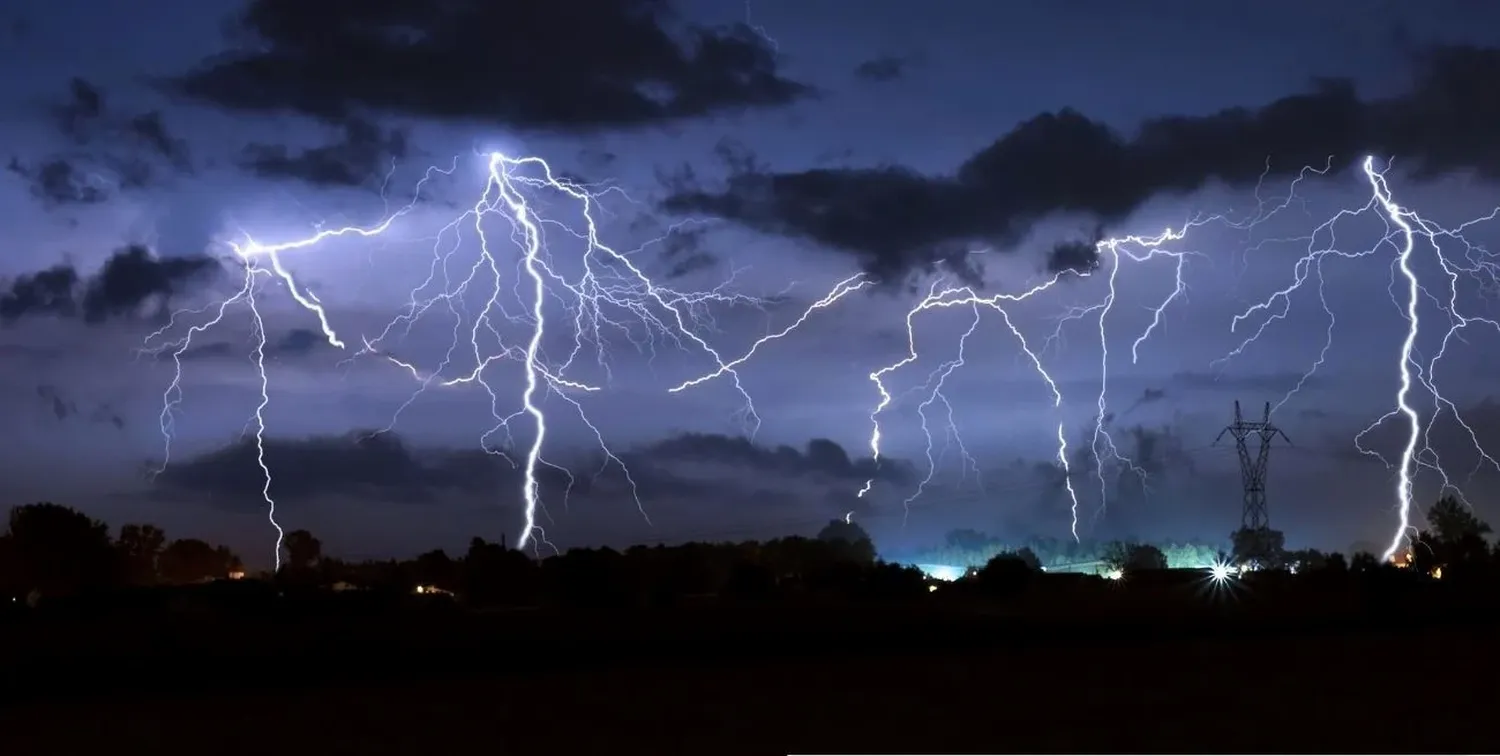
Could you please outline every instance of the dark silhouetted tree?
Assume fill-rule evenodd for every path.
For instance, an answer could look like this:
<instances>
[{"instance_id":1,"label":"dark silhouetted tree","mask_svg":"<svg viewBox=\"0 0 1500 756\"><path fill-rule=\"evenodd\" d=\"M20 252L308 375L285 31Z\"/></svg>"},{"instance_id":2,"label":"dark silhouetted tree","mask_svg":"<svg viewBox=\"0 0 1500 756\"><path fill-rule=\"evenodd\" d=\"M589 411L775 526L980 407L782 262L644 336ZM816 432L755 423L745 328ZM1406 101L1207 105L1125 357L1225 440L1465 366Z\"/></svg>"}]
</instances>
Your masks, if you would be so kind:
<instances>
[{"instance_id":1,"label":"dark silhouetted tree","mask_svg":"<svg viewBox=\"0 0 1500 756\"><path fill-rule=\"evenodd\" d=\"M1443 568L1445 573L1456 571L1461 573L1490 562L1489 545L1484 538L1491 530L1490 526L1479 518L1462 502L1454 497L1448 496L1440 499L1427 511L1429 528L1418 532L1410 543L1411 567L1419 573L1434 574L1438 568Z\"/></svg>"},{"instance_id":2,"label":"dark silhouetted tree","mask_svg":"<svg viewBox=\"0 0 1500 756\"><path fill-rule=\"evenodd\" d=\"M865 565L873 565L878 557L872 540L866 531L859 525L842 519L834 519L817 534L818 541L831 547L836 558Z\"/></svg>"},{"instance_id":3,"label":"dark silhouetted tree","mask_svg":"<svg viewBox=\"0 0 1500 756\"><path fill-rule=\"evenodd\" d=\"M634 599L623 554L609 548L596 549L574 549L545 560L541 566L542 578L554 596L566 605L589 608L614 608L626 605Z\"/></svg>"},{"instance_id":4,"label":"dark silhouetted tree","mask_svg":"<svg viewBox=\"0 0 1500 756\"><path fill-rule=\"evenodd\" d=\"M1107 568L1125 573L1152 570L1163 570L1169 568L1165 554L1158 548L1149 544L1118 542L1112 542L1106 546L1101 556L1101 560Z\"/></svg>"},{"instance_id":5,"label":"dark silhouetted tree","mask_svg":"<svg viewBox=\"0 0 1500 756\"><path fill-rule=\"evenodd\" d=\"M1040 571L1043 565L1039 557L1031 548L1023 546L1012 553L1012 556L1022 561L1031 569L1035 571Z\"/></svg>"},{"instance_id":6,"label":"dark silhouetted tree","mask_svg":"<svg viewBox=\"0 0 1500 756\"><path fill-rule=\"evenodd\" d=\"M286 533L283 544L286 550L287 558L284 566L298 572L311 570L322 557L322 543L308 531L303 528Z\"/></svg>"},{"instance_id":7,"label":"dark silhouetted tree","mask_svg":"<svg viewBox=\"0 0 1500 756\"><path fill-rule=\"evenodd\" d=\"M863 593L864 597L879 600L895 600L916 598L928 593L927 578L919 569L892 563L880 563L867 571Z\"/></svg>"},{"instance_id":8,"label":"dark silhouetted tree","mask_svg":"<svg viewBox=\"0 0 1500 756\"><path fill-rule=\"evenodd\" d=\"M7 533L0 533L0 602L7 602L21 597L26 591L19 580L19 569L12 537Z\"/></svg>"},{"instance_id":9,"label":"dark silhouetted tree","mask_svg":"<svg viewBox=\"0 0 1500 756\"><path fill-rule=\"evenodd\" d=\"M1412 550L1414 567L1427 574L1439 567L1444 567L1448 573L1456 569L1461 572L1490 562L1490 547L1484 537L1492 531L1490 525L1476 516L1466 504L1451 496L1442 498L1431 507L1427 514L1430 530L1420 532L1414 540Z\"/></svg>"},{"instance_id":10,"label":"dark silhouetted tree","mask_svg":"<svg viewBox=\"0 0 1500 756\"><path fill-rule=\"evenodd\" d=\"M1437 501L1427 512L1430 530L1437 539L1444 542L1456 543L1473 536L1484 537L1492 532L1491 526L1476 516L1469 507L1453 496L1445 496Z\"/></svg>"},{"instance_id":11,"label":"dark silhouetted tree","mask_svg":"<svg viewBox=\"0 0 1500 756\"><path fill-rule=\"evenodd\" d=\"M1323 563L1318 568L1328 572L1342 573L1349 571L1349 564L1342 553L1332 552L1324 555Z\"/></svg>"},{"instance_id":12,"label":"dark silhouetted tree","mask_svg":"<svg viewBox=\"0 0 1500 756\"><path fill-rule=\"evenodd\" d=\"M168 582L176 584L188 584L214 579L223 579L239 568L239 560L225 547L214 547L200 539L174 539L163 549L157 561L162 578Z\"/></svg>"},{"instance_id":13,"label":"dark silhouetted tree","mask_svg":"<svg viewBox=\"0 0 1500 756\"><path fill-rule=\"evenodd\" d=\"M459 566L441 548L418 555L412 566L413 576L418 584L432 586L448 591L457 591L460 586Z\"/></svg>"},{"instance_id":14,"label":"dark silhouetted tree","mask_svg":"<svg viewBox=\"0 0 1500 756\"><path fill-rule=\"evenodd\" d=\"M125 524L120 530L116 545L123 562L126 578L131 583L137 585L153 585L159 577L158 558L166 542L165 533L158 527L148 524Z\"/></svg>"},{"instance_id":15,"label":"dark silhouetted tree","mask_svg":"<svg viewBox=\"0 0 1500 756\"><path fill-rule=\"evenodd\" d=\"M244 565L242 559L226 546L220 545L215 547L215 551L228 576L234 573L242 573L244 569Z\"/></svg>"},{"instance_id":16,"label":"dark silhouetted tree","mask_svg":"<svg viewBox=\"0 0 1500 756\"><path fill-rule=\"evenodd\" d=\"M472 539L463 560L461 581L465 599L476 606L521 606L533 604L540 596L540 570L538 564L520 551L476 537Z\"/></svg>"},{"instance_id":17,"label":"dark silhouetted tree","mask_svg":"<svg viewBox=\"0 0 1500 756\"><path fill-rule=\"evenodd\" d=\"M1010 552L999 554L992 558L975 573L976 586L985 594L997 597L1010 597L1021 593L1029 585L1037 570L1033 563L1017 553Z\"/></svg>"},{"instance_id":18,"label":"dark silhouetted tree","mask_svg":"<svg viewBox=\"0 0 1500 756\"><path fill-rule=\"evenodd\" d=\"M65 595L116 583L120 575L118 556L111 541L107 525L73 509L51 503L39 503L12 508L8 526L17 584L27 593L34 589L44 596Z\"/></svg>"},{"instance_id":19,"label":"dark silhouetted tree","mask_svg":"<svg viewBox=\"0 0 1500 756\"><path fill-rule=\"evenodd\" d=\"M1366 551L1360 551L1355 553L1350 557L1349 564L1350 571L1355 572L1368 572L1376 570L1380 565L1379 559L1373 553Z\"/></svg>"}]
</instances>

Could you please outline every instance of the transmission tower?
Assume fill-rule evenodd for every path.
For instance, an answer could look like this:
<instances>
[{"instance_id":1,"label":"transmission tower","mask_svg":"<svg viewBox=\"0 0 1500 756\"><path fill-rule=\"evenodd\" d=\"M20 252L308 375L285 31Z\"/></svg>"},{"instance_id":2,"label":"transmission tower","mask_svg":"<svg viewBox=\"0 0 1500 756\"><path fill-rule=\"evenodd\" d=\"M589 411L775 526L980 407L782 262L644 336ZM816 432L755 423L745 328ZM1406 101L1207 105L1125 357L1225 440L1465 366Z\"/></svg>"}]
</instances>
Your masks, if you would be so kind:
<instances>
[{"instance_id":1,"label":"transmission tower","mask_svg":"<svg viewBox=\"0 0 1500 756\"><path fill-rule=\"evenodd\" d=\"M1270 421L1270 403L1265 404L1262 421L1246 421L1242 415L1240 403L1236 400L1233 423L1225 427L1214 441L1215 445L1227 434L1235 438L1242 475L1243 494L1242 528L1247 534L1270 535L1266 494L1266 482L1269 458L1272 442L1278 436L1290 444L1290 439ZM1258 437L1258 452L1253 458L1249 449L1248 440L1252 437ZM1263 554L1269 543L1261 543L1253 550L1256 555Z\"/></svg>"}]
</instances>

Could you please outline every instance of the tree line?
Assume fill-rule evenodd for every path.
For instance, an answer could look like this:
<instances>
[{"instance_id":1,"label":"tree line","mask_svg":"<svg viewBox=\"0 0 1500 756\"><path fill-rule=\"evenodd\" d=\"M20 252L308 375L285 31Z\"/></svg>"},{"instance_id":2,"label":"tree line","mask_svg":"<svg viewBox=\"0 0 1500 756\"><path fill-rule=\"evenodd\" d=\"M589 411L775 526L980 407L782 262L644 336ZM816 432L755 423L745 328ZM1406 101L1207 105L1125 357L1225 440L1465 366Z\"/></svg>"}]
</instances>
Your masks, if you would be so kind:
<instances>
[{"instance_id":1,"label":"tree line","mask_svg":"<svg viewBox=\"0 0 1500 756\"><path fill-rule=\"evenodd\" d=\"M1283 532L1269 528L1239 528L1222 543L1200 540L1145 542L1138 540L1100 541L1038 536L1014 542L971 529L959 529L948 532L941 546L914 552L909 560L917 564L945 565L966 569L979 569L997 558L1018 559L1040 570L1103 573L1123 570L1128 564L1140 569L1180 569L1203 568L1218 564L1268 569L1317 568L1328 564L1370 566L1380 561L1372 552L1357 549L1348 555L1332 551L1286 548ZM1444 496L1425 512L1429 527L1416 533L1408 549L1398 555L1397 562L1427 572L1452 564L1472 565L1500 561L1500 542L1492 547L1487 539L1492 527L1476 515L1468 505L1453 496Z\"/></svg>"},{"instance_id":2,"label":"tree line","mask_svg":"<svg viewBox=\"0 0 1500 756\"><path fill-rule=\"evenodd\" d=\"M566 603L619 603L660 602L701 595L731 594L749 598L792 592L840 593L850 595L923 592L928 579L917 569L879 562L871 537L857 525L834 519L814 538L794 536L759 542L632 547L622 552L611 549L574 549L541 561L503 544L473 538L464 554L455 557L438 548L411 559L348 561L323 554L321 541L305 529L287 532L283 538L284 558L277 573L266 577L280 589L347 589L405 595L417 590L435 595L455 595L475 605L531 605L555 598ZM29 601L130 588L191 585L246 577L241 559L227 548L191 538L169 540L161 528L147 524L126 524L112 538L108 524L53 502L13 507L0 542L0 593Z\"/></svg>"},{"instance_id":3,"label":"tree line","mask_svg":"<svg viewBox=\"0 0 1500 756\"><path fill-rule=\"evenodd\" d=\"M531 606L548 603L599 605L663 604L705 596L751 600L800 595L854 598L910 598L931 591L933 581L918 568L880 561L871 538L860 526L838 518L812 538L793 536L761 541L572 550L540 561L506 545L473 538L461 556L434 549L411 559L348 561L323 554L321 541L304 529L285 533L282 569L262 582L284 590L347 590L408 596L414 592L456 597L474 606ZM228 548L189 538L169 540L163 530L151 524L126 524L112 538L108 524L58 504L40 503L12 508L0 544L0 594L31 600L129 588L190 585L245 577L242 561ZM1013 593L1034 574L1066 564L1097 563L1097 569L1076 570L1103 574L1227 564L1270 570L1364 571L1381 567L1375 556L1285 550L1279 531L1248 532L1243 529L1232 534L1229 551L1215 551L1210 544L1080 543L1040 538L1010 549L975 531L954 531L948 538L949 555L927 555L933 563L967 568L983 592ZM1500 571L1500 549L1487 543L1490 527L1457 499L1443 498L1427 512L1428 529L1418 533L1401 563L1415 572L1442 578Z\"/></svg>"}]
</instances>

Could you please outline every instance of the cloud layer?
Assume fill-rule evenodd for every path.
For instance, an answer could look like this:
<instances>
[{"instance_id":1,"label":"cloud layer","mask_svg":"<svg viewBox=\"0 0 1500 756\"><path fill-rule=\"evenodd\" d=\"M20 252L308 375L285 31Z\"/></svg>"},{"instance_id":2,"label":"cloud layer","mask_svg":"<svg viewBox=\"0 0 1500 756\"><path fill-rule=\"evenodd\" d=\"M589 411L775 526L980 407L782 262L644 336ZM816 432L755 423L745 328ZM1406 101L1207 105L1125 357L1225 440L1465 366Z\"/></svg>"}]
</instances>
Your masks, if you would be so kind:
<instances>
[{"instance_id":1,"label":"cloud layer","mask_svg":"<svg viewBox=\"0 0 1500 756\"><path fill-rule=\"evenodd\" d=\"M775 480L838 483L850 488L870 477L901 484L911 482L911 466L900 461L852 460L844 449L830 440L814 439L803 451L787 446L767 448L744 439L711 434L685 434L618 455L631 471L629 480L602 460L573 459L567 467L576 470L603 470L599 475L569 475L559 467L543 466L539 471L544 498L551 499L567 494L629 496L631 484L645 501L658 496L735 497L752 488L749 481L775 473ZM273 469L274 496L289 500L333 496L373 497L388 501L430 502L447 493L512 493L518 491L523 473L513 458L483 449L413 448L396 434L358 431L343 435L300 438L267 438L264 456ZM225 446L169 465L156 482L166 490L202 496L219 505L259 507L263 480L253 439L243 438Z\"/></svg>"},{"instance_id":2,"label":"cloud layer","mask_svg":"<svg viewBox=\"0 0 1500 756\"><path fill-rule=\"evenodd\" d=\"M1416 86L1406 95L1384 100L1360 99L1351 80L1320 80L1311 89L1256 108L1235 108L1204 116L1168 116L1147 121L1129 138L1073 109L1032 117L967 160L951 175L927 176L899 167L817 169L785 173L734 166L726 186L713 189L678 180L663 207L673 213L717 216L764 232L810 240L853 255L865 270L891 283L940 265L979 280L969 250L977 246L1008 246L1025 237L1039 220L1057 213L1082 213L1106 223L1120 221L1155 196L1194 191L1213 181L1249 185L1268 173L1287 176L1309 165L1346 168L1370 153L1395 157L1422 177L1471 168L1487 179L1500 178L1500 94L1488 83L1500 78L1500 50L1465 47L1434 48L1419 56ZM1049 254L1045 268L1086 270L1098 263L1093 246L1069 241Z\"/></svg>"},{"instance_id":3,"label":"cloud layer","mask_svg":"<svg viewBox=\"0 0 1500 756\"><path fill-rule=\"evenodd\" d=\"M333 121L366 113L502 124L517 128L577 132L665 123L746 108L784 105L811 94L808 87L780 76L771 44L745 25L712 29L680 23L663 0L558 0L542 3L433 3L422 0L395 0L377 3L337 3L302 0L254 0L236 21L239 48L208 61L168 85L179 94L230 110L299 113Z\"/></svg>"},{"instance_id":4,"label":"cloud layer","mask_svg":"<svg viewBox=\"0 0 1500 756\"><path fill-rule=\"evenodd\" d=\"M70 264L60 264L37 273L16 277L0 289L0 324L8 325L25 318L39 316L79 318L91 326L114 319L139 315L148 304L162 310L175 298L216 278L222 271L219 261L209 257L157 258L144 246L132 245L115 252L96 275L86 277Z\"/></svg>"},{"instance_id":5,"label":"cloud layer","mask_svg":"<svg viewBox=\"0 0 1500 756\"><path fill-rule=\"evenodd\" d=\"M192 172L193 162L185 141L170 133L160 111L126 113L110 106L104 90L83 78L71 79L65 98L48 106L45 116L55 132L66 144L66 148L29 162L12 156L6 169L26 182L32 195L49 208L102 204L123 193L159 185L167 175Z\"/></svg>"}]
</instances>

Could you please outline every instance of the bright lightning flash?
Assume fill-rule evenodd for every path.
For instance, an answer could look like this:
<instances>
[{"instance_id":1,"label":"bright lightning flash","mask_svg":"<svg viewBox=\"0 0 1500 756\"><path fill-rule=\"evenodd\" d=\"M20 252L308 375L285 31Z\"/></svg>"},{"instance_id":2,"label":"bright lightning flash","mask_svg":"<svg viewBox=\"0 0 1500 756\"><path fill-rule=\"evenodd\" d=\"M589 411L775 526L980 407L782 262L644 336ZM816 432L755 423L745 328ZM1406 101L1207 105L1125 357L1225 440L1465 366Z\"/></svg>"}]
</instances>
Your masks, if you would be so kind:
<instances>
[{"instance_id":1,"label":"bright lightning flash","mask_svg":"<svg viewBox=\"0 0 1500 756\"><path fill-rule=\"evenodd\" d=\"M1439 387L1435 373L1451 342L1462 339L1461 332L1471 326L1484 326L1500 332L1500 321L1468 314L1460 304L1461 280L1467 277L1483 288L1494 288L1500 268L1493 255L1464 237L1471 226L1497 218L1500 208L1451 228L1443 227L1396 203L1383 170L1377 170L1374 156L1367 156L1360 165L1372 198L1361 207L1341 210L1315 228L1307 238L1308 251L1295 262L1292 283L1233 318L1233 327L1259 314L1261 325L1223 360L1239 355L1274 322L1285 318L1290 308L1290 297L1312 277L1316 277L1318 299L1329 320L1322 352L1295 387L1273 406L1273 411L1289 401L1322 364L1332 342L1336 320L1324 293L1324 263L1330 257L1357 259L1375 256L1383 250L1393 250L1391 297L1407 324L1400 341L1396 367L1398 385L1393 408L1355 436L1355 445L1361 452L1381 460L1396 471L1395 497L1398 523L1382 559L1387 561L1404 546L1413 529L1411 518L1416 472L1423 468L1437 474L1442 489L1464 499L1462 489L1446 471L1430 441L1431 430L1445 410L1467 434L1479 458L1471 475L1484 465L1500 471L1500 462L1481 446L1476 433ZM1335 231L1338 221L1373 212L1385 221L1387 233L1375 246L1349 252L1336 247ZM1405 420L1406 437L1398 460L1393 463L1361 443L1365 435L1397 415ZM1416 355L1422 328L1420 305L1425 301L1436 307L1446 327L1437 349L1423 364ZM1433 293L1415 266L1419 237L1424 240L1442 274L1444 291ZM1433 409L1425 424L1411 397L1419 385L1432 399ZM1442 239L1463 247L1462 260L1443 249ZM1401 278L1403 293L1396 293L1395 279ZM1328 244L1318 242L1326 235Z\"/></svg>"},{"instance_id":2,"label":"bright lightning flash","mask_svg":"<svg viewBox=\"0 0 1500 756\"><path fill-rule=\"evenodd\" d=\"M651 359L662 343L704 355L717 367L705 378L729 376L741 396L747 433L753 434L761 421L736 369L763 346L792 332L815 312L870 283L857 275L839 283L827 296L812 304L792 325L759 339L743 357L726 361L700 333L715 328L714 309L767 306L768 300L727 291L729 282L709 291L682 292L658 284L631 259L638 250L621 252L600 241L601 198L612 192L629 199L615 187L582 184L558 175L543 158L488 154L487 177L479 197L438 232L427 279L413 289L404 310L375 337L361 337L355 357L378 356L412 376L419 385L384 430L392 429L402 413L428 388L478 385L488 394L496 425L480 439L483 449L521 468L524 524L517 547L548 543L536 517L544 511L539 473L546 466L574 481L567 469L544 458L548 421L541 399L544 393L568 403L594 435L605 458L599 474L612 464L620 469L644 518L645 511L626 463L606 445L601 430L589 420L578 397L602 388L569 375L589 348L605 377L611 375L605 337L614 334ZM260 400L254 415L257 461L265 478L262 494L277 533L276 566L280 569L282 530L275 517L271 467L265 459L265 410L271 401L264 359L265 327L256 297L260 280L278 279L298 305L315 316L329 345L345 349L318 297L302 287L283 263L283 255L310 251L331 238L382 236L419 204L417 199L373 226L330 229L292 241L267 245L253 240L233 247L244 269L244 284L234 295L209 307L175 313L169 325L148 337L145 349L157 353L170 351L176 371L163 397L161 428L167 447L162 470L170 459L175 413L182 400L182 357L199 334L218 325L233 305L245 304L251 312L256 343L252 356L260 382ZM396 331L406 335L420 318L439 307L453 318L452 339L441 362L428 371L396 356L383 345ZM512 312L502 303L504 268L486 221L502 218L517 250L515 296L524 306ZM520 363L525 374L517 409L506 411L488 370L501 361ZM547 243L550 229L581 243L580 272L570 276L560 270ZM478 253L461 280L448 273L466 229L472 231ZM542 196L577 207L583 220L578 228L542 215ZM533 430L519 464L504 449L516 447L510 425L525 416ZM465 294L478 290L487 298L465 333ZM571 344L560 351L560 358L549 358L548 345L554 329L571 331ZM212 315L173 340L168 337L182 321L208 313ZM468 369L449 377L461 343L466 346ZM453 169L431 168L419 184L415 197L435 175L452 175ZM521 327L525 338L511 340L501 331L505 325ZM547 300L560 301L567 316L548 315ZM492 447L489 438L504 432L504 448ZM679 391L697 382L690 381L671 390Z\"/></svg>"},{"instance_id":3,"label":"bright lightning flash","mask_svg":"<svg viewBox=\"0 0 1500 756\"><path fill-rule=\"evenodd\" d=\"M926 408L937 401L949 408L949 428L953 428L951 406L942 393L945 380L964 363L964 347L978 325L982 310L993 311L1000 319L1020 350L1047 388L1054 408L1061 409L1065 400L1058 383L1048 371L1041 356L1045 344L1035 348L1015 322L1009 308L1053 289L1068 276L1089 277L1093 272L1064 271L1019 292L981 295L970 287L944 287L937 283L906 315L907 352L901 359L875 370L869 376L880 398L870 414L872 429L868 445L877 464L882 454L880 417L895 401L885 381L891 374L920 359L914 321L924 311L960 307L973 310L975 316L969 328L958 338L958 359L942 364L921 389L927 396L918 408L927 444L928 473L922 484L929 482L933 474L932 435L927 425ZM1182 275L1187 253L1170 251L1163 245L1182 239L1189 228L1209 221L1198 218L1177 229L1168 229L1155 236L1130 236L1100 241L1095 248L1109 259L1108 293L1104 302L1072 311L1061 320L1070 322L1098 312L1100 342L1104 341L1106 317L1115 300L1115 277L1123 258L1143 263L1159 255L1176 258L1176 285L1173 291L1154 307L1155 318L1132 346L1133 357L1160 321L1162 312L1186 290ZM1112 458L1144 477L1144 473L1118 451L1106 426L1107 369L1109 354L1106 343L1101 362L1101 386L1091 447L1102 492L1105 482L1105 463ZM1079 498L1072 479L1073 472L1068 456L1065 422L1057 421L1057 458L1070 504L1070 533L1078 540ZM873 490L873 477L858 491L861 498ZM904 502L908 506L921 491L921 487ZM972 458L959 440L966 461ZM1058 337L1055 332L1046 344Z\"/></svg>"},{"instance_id":4,"label":"bright lightning flash","mask_svg":"<svg viewBox=\"0 0 1500 756\"><path fill-rule=\"evenodd\" d=\"M1385 555L1387 559L1402 546L1409 530L1414 475L1419 467L1438 473L1444 489L1460 493L1427 439L1437 418L1445 409L1468 434L1479 454L1480 463L1500 470L1500 462L1480 447L1474 431L1436 385L1437 364L1464 328L1483 325L1500 331L1500 321L1465 313L1459 304L1459 281L1466 275L1490 291L1500 285L1500 261L1463 236L1469 226L1500 216L1500 209L1448 230L1395 203L1382 173L1368 157L1361 166L1373 196L1363 207L1340 210L1305 237L1309 249L1293 266L1293 283L1233 318L1231 332L1259 314L1260 326L1214 365L1219 365L1243 353L1273 323L1287 317L1291 296L1315 275L1317 295L1328 320L1322 351L1294 387L1273 406L1277 410L1293 398L1324 362L1334 339L1335 317L1325 295L1323 264L1330 257L1357 259L1376 255L1382 248L1394 247L1393 277L1398 274L1405 282L1405 297L1392 295L1408 323L1399 348L1397 406L1355 438L1362 452L1359 438L1386 420L1400 414L1406 421L1407 440L1396 468L1399 526ZM926 409L938 402L947 410L951 429L952 407L942 393L945 382L965 361L966 347L985 309L997 314L1052 395L1054 409L1063 407L1064 397L1041 359L1048 346L1060 340L1064 324L1087 319L1096 324L1100 348L1100 390L1096 398L1090 451L1099 487L1101 510L1107 485L1106 464L1113 463L1145 480L1146 472L1122 455L1109 434L1107 400L1111 354L1106 322L1119 297L1117 278L1125 263L1144 263L1158 257L1170 259L1174 286L1165 297L1151 305L1152 321L1130 344L1131 363L1139 362L1142 346L1160 326L1167 308L1186 295L1185 268L1189 257L1203 254L1169 249L1196 227L1214 223L1239 232L1255 228L1298 202L1297 187L1312 176L1326 176L1332 167L1332 158L1323 168L1303 167L1280 202L1269 202L1260 195L1270 164L1255 191L1258 206L1249 217L1202 216L1155 236L1129 236L1102 240L1095 245L1102 265L1107 266L1106 290L1100 302L1070 309L1038 350L1012 320L1008 307L1051 291L1066 276L1091 277L1092 271L1059 274L1019 292L982 296L969 287L945 287L939 282L906 314L907 348L903 357L870 373L879 399L871 413L870 453L878 463L882 452L881 416L897 400L886 383L892 374L920 359L914 325L917 315L930 309L965 308L975 313L969 327L957 336L958 357L940 365L916 391L926 394L918 408L927 443L928 473L906 505L931 481L933 473L933 437ZM1318 244L1325 233L1331 241L1338 221L1373 212L1384 218L1389 233L1372 248L1350 252ZM1448 327L1435 354L1422 365L1414 353L1420 330L1418 303L1425 298L1439 307ZM1412 263L1418 236L1429 242L1445 279L1444 297L1433 294L1422 282ZM1064 423L1057 425L1057 457L1072 514L1071 533L1078 539L1079 497L1073 483ZM1424 426L1410 396L1419 385L1432 396L1435 409ZM1442 250L1439 239L1461 243L1465 253L1460 260ZM873 477L858 491L861 498L873 490ZM1218 564L1213 575L1229 568ZM953 428L949 437L962 442ZM965 462L973 458L963 449Z\"/></svg>"},{"instance_id":5,"label":"bright lightning flash","mask_svg":"<svg viewBox=\"0 0 1500 756\"><path fill-rule=\"evenodd\" d=\"M478 200L439 232L428 279L412 290L406 309L354 355L377 355L410 374L420 385L391 421L429 387L475 384L487 391L497 425L480 440L486 451L511 459L488 444L489 437L503 430L511 448L510 423L525 415L534 427L522 464L525 523L519 545L546 538L536 519L542 507L539 468L567 471L543 458L548 423L538 394L554 396L571 405L594 434L608 464L619 466L634 491L629 472L587 417L577 397L601 388L568 375L591 344L599 367L609 376L604 334L620 334L641 353L654 357L660 342L706 356L715 368L669 389L673 394L727 376L742 398L746 432L753 435L761 420L736 370L763 348L795 331L815 313L874 283L859 275L841 281L786 328L757 339L741 356L727 360L699 334L713 328L713 308L767 305L767 300L726 292L727 284L706 292L679 292L657 284L625 254L602 243L598 231L601 197L618 189L585 185L560 177L540 157L515 158L489 154L487 183ZM1363 207L1341 210L1307 235L1308 251L1292 266L1293 282L1233 318L1230 331L1259 316L1260 325L1215 365L1237 357L1289 311L1291 296L1312 278L1328 322L1322 352L1300 380L1274 407L1281 408L1322 365L1333 341L1335 318L1324 293L1324 262L1330 257L1361 259L1394 248L1393 276L1404 280L1405 297L1391 293L1408 324L1399 351L1396 407L1356 436L1356 446L1369 455L1359 439L1397 414L1406 422L1406 442L1396 468L1399 523L1385 557L1398 551L1408 534L1415 476L1419 468L1437 472L1445 489L1458 490L1427 439L1439 415L1446 409L1479 447L1476 434L1437 386L1435 372L1450 343L1471 325L1500 329L1500 321L1467 314L1458 306L1460 279L1466 276L1489 288L1500 286L1500 262L1463 236L1469 226L1500 216L1500 209L1448 230L1395 203L1383 173L1368 157L1361 166L1373 196ZM1118 277L1124 264L1170 258L1174 287L1151 307L1152 321L1130 344L1131 362L1138 362L1143 344L1160 326L1166 309L1186 294L1185 265L1192 253L1169 249L1193 228L1211 223L1246 231L1294 204L1297 185L1310 175L1327 175L1328 167L1302 170L1283 201L1271 207L1262 199L1254 215L1238 222L1221 215L1198 218L1154 236L1130 236L1101 240L1096 247L1108 286L1100 301L1065 312L1053 334L1036 348L1014 321L1009 308L1054 289L1067 277L1093 278L1095 270L1062 272L1017 292L982 295L970 287L936 283L906 315L907 348L903 357L868 374L879 398L870 414L869 450L878 464L882 453L881 417L896 399L886 383L892 374L920 359L915 332L916 316L930 310L961 308L972 313L970 325L957 339L957 356L936 368L916 391L925 395L918 408L928 445L929 472L906 505L931 481L935 461L928 409L941 404L952 429L953 407L942 393L946 380L965 363L967 345L986 311L996 313L1061 410L1065 398L1042 358L1065 324L1086 319L1096 324L1100 347L1100 380L1089 447L1104 506L1107 463L1146 479L1146 473L1122 454L1109 434L1107 403L1111 357L1106 323L1119 297ZM373 227L328 229L300 240L270 246L253 242L235 248L246 268L243 284L236 294L210 307L176 313L169 325L146 340L150 350L172 353L176 372L162 399L161 428L170 448L175 410L181 402L181 357L196 335L220 323L231 306L244 302L251 311L256 342L252 357L260 377L261 399L255 413L257 456L265 481L262 492L280 540L263 440L268 392L264 361L265 329L255 298L261 281L275 279L284 284L296 303L316 317L329 344L344 347L316 296L302 288L282 263L282 254L307 249L335 236L377 237L416 207L416 200ZM454 318L453 340L440 364L428 371L396 357L381 345L399 327L408 333L415 322L439 305ZM516 296L526 307L511 313L500 302L503 274L484 221L493 216L505 218L519 254ZM1374 247L1348 253L1331 243L1339 220L1377 212L1389 231ZM520 362L526 375L517 410L506 412L485 371L496 361ZM1419 305L1424 299L1436 305L1448 323L1440 346L1424 365L1416 354L1421 327ZM570 277L556 267L546 241L550 228L583 242L582 272ZM561 359L548 358L549 319L543 304L550 297L563 302L572 345ZM1072 535L1078 539L1079 504L1063 421L1058 420L1057 458L1070 504ZM1413 264L1419 236L1430 244L1445 279L1445 297L1428 290ZM463 279L455 282L448 272L462 230L471 226L480 252ZM535 197L543 192L581 209L582 229L542 216ZM466 333L461 333L466 311L461 297L473 288L491 292ZM444 378L462 341L470 348L473 366L465 373ZM1435 406L1425 425L1411 397L1419 386L1431 396ZM180 319L207 313L208 319L168 342ZM524 328L523 343L510 343L500 331L501 323ZM1440 239L1463 245L1462 260L1443 252ZM951 431L967 464L978 469L955 429ZM1214 582L1228 580L1228 566L1211 567ZM1479 448L1480 462L1500 470L1500 462ZM873 477L858 491L861 498L873 490ZM449 172L431 168L422 182Z\"/></svg>"}]
</instances>

